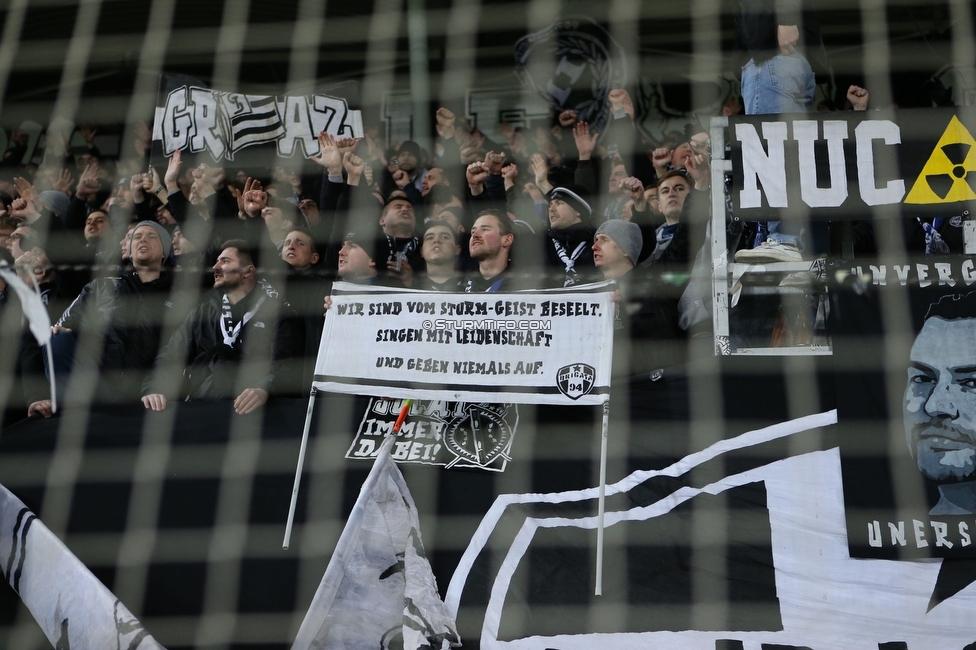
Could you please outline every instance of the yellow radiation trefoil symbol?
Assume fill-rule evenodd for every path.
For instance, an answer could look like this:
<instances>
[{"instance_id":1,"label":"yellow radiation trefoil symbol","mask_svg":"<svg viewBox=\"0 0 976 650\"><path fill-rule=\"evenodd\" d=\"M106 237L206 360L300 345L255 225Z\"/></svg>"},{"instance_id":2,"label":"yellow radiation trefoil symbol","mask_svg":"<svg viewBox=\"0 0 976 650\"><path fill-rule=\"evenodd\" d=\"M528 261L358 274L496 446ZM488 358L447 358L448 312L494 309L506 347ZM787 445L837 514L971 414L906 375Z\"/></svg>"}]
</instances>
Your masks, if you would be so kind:
<instances>
[{"instance_id":1,"label":"yellow radiation trefoil symbol","mask_svg":"<svg viewBox=\"0 0 976 650\"><path fill-rule=\"evenodd\" d=\"M950 203L976 199L976 141L968 130L957 118L953 116L905 200L905 204L929 204Z\"/></svg>"}]
</instances>

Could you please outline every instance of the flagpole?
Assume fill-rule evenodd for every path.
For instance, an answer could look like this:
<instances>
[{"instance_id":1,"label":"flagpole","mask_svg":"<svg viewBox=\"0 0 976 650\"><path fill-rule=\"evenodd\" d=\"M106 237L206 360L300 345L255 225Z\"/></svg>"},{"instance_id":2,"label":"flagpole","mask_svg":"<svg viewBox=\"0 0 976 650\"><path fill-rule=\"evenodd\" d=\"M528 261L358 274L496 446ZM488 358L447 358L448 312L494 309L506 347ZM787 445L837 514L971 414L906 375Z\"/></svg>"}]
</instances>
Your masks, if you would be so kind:
<instances>
[{"instance_id":1,"label":"flagpole","mask_svg":"<svg viewBox=\"0 0 976 650\"><path fill-rule=\"evenodd\" d=\"M55 375L51 343L50 341L43 346L45 347L49 372L49 383L52 406L52 413L58 413L56 390Z\"/></svg>"},{"instance_id":2,"label":"flagpole","mask_svg":"<svg viewBox=\"0 0 976 650\"><path fill-rule=\"evenodd\" d=\"M57 413L57 401L55 385L55 373L54 369L52 348L49 339L48 343L44 344L46 351L48 366L48 372L50 391L52 406L52 413ZM41 291L36 278L33 273L29 273L36 294L41 296Z\"/></svg>"},{"instance_id":3,"label":"flagpole","mask_svg":"<svg viewBox=\"0 0 976 650\"><path fill-rule=\"evenodd\" d=\"M45 345L48 367L48 371L52 409L52 413L57 413L57 400L55 384L55 372L54 368L52 347L49 339ZM35 276L32 272L30 275L36 294L41 295L40 287Z\"/></svg>"},{"instance_id":4,"label":"flagpole","mask_svg":"<svg viewBox=\"0 0 976 650\"><path fill-rule=\"evenodd\" d=\"M604 532L605 499L606 485L606 477L608 445L609 405L609 395L603 405L600 469L600 476L598 506L597 546L595 595L602 596L603 578Z\"/></svg>"},{"instance_id":5,"label":"flagpole","mask_svg":"<svg viewBox=\"0 0 976 650\"><path fill-rule=\"evenodd\" d=\"M52 406L52 413L57 413L57 398L55 388L55 376L53 364L53 356L50 343L51 335L51 325L48 313L42 301L40 288L36 278L33 273L29 273L33 287L33 292L26 281L19 277L12 266L3 261L0 265L0 275L20 298L23 313L33 334L39 345L45 347L47 351L47 366Z\"/></svg>"},{"instance_id":6,"label":"flagpole","mask_svg":"<svg viewBox=\"0 0 976 650\"><path fill-rule=\"evenodd\" d=\"M307 447L315 398L317 393L317 388L313 385L310 391L309 400L296 470L291 499L282 548L287 551L290 546L291 537L296 509L299 489Z\"/></svg>"},{"instance_id":7,"label":"flagpole","mask_svg":"<svg viewBox=\"0 0 976 650\"><path fill-rule=\"evenodd\" d=\"M154 105L154 115L153 124L150 130L151 132L149 144L150 152L147 167L147 172L151 178L155 178L152 163L153 144L156 134L154 131L156 123L155 116L155 109L161 105L161 98L164 85L164 76L161 73L157 81L157 92ZM162 184L165 188L165 182L161 176L160 180L164 182ZM162 139L162 134L160 133L160 139Z\"/></svg>"},{"instance_id":8,"label":"flagpole","mask_svg":"<svg viewBox=\"0 0 976 650\"><path fill-rule=\"evenodd\" d=\"M300 483L307 447L315 396L318 390L313 386L310 392L309 402L299 454L289 511L282 548L285 550L289 550ZM385 461L384 457L389 456L392 445L392 440L396 438L406 418L413 400L409 399L405 401L391 432L382 445L373 466L380 468Z\"/></svg>"}]
</instances>

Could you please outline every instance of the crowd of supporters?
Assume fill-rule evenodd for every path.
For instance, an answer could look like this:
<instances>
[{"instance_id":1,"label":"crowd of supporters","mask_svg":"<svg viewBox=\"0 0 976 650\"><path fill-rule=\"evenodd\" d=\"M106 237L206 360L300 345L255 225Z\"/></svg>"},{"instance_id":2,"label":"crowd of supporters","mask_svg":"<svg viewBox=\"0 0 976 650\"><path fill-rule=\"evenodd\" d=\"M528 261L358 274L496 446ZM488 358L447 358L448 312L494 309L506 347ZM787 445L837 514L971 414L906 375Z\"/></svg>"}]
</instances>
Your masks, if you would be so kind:
<instances>
[{"instance_id":1,"label":"crowd of supporters","mask_svg":"<svg viewBox=\"0 0 976 650\"><path fill-rule=\"evenodd\" d=\"M178 399L228 398L239 413L250 413L275 394L299 395L310 385L333 280L435 291L488 292L562 287L607 280L614 282L617 336L627 345L616 365L619 376L651 376L685 361L688 336L709 333L710 271L689 289L695 257L706 254L705 225L710 218L710 150L708 134L695 122L666 142L646 142L635 127L633 102L622 88L608 94L610 119L604 133L596 133L572 111L553 112L549 127L503 128L504 140L495 141L445 107L438 109L429 151L411 140L384 148L378 125L366 125L365 137L337 139L324 131L318 138L320 151L300 165L242 169L190 160L177 150L169 159L152 160L148 129L136 129L135 155L111 161L97 151L94 128L80 128L88 148L39 167L22 166L25 139L15 130L0 169L0 256L41 293L52 323L53 379L63 402L140 402L155 411ZM26 414L51 417L53 409L45 352L23 324L13 292L4 287L0 297L6 347L17 346L16 370ZM730 248L763 251L763 223L744 233L729 231ZM855 109L867 108L867 92L852 86L847 96ZM861 250L870 252L870 229L860 231ZM933 238L919 223L926 252ZM801 259L794 237L789 254ZM21 325L19 340L9 333ZM742 109L731 102L725 113Z\"/></svg>"},{"instance_id":2,"label":"crowd of supporters","mask_svg":"<svg viewBox=\"0 0 976 650\"><path fill-rule=\"evenodd\" d=\"M42 296L52 323L53 382L63 403L139 402L157 411L177 399L229 398L241 414L251 412L275 394L299 395L308 390L333 280L439 291L490 292L572 286L607 279L616 282L619 327L634 339L667 340L632 358L628 372L646 372L682 361L678 302L691 270L690 221L708 219L708 136L691 128L674 141L641 148L630 96L619 88L608 95L613 121L602 138L570 110L553 115L551 128L505 128L505 141L494 141L444 107L436 111L436 134L428 151L412 140L385 149L376 128L366 127L366 137L339 139L320 133L319 152L298 168L237 169L193 161L178 151L167 160L151 160L151 142L143 135L133 159L111 160L98 153L94 128L81 128L89 148L36 168L21 165L23 140L14 132L0 179L2 257ZM28 415L52 416L47 357L26 326L13 291L6 287L0 295L7 338L17 344L17 372ZM18 340L8 334L13 323L23 328Z\"/></svg>"}]
</instances>

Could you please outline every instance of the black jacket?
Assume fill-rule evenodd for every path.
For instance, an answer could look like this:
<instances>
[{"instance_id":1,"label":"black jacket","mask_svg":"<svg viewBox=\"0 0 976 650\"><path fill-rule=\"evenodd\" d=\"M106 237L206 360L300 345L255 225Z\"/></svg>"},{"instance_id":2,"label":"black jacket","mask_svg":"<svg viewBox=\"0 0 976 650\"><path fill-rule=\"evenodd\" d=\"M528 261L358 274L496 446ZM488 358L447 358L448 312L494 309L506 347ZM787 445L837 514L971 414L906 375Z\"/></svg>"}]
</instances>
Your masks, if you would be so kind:
<instances>
[{"instance_id":1,"label":"black jacket","mask_svg":"<svg viewBox=\"0 0 976 650\"><path fill-rule=\"evenodd\" d=\"M301 353L303 357L303 373L301 377L289 377L286 385L280 381L275 382L277 391L303 395L307 394L312 381L324 324L324 298L331 292L332 280L319 268L313 267L304 271L289 271L282 279L284 298L294 316L290 325L294 335L301 336Z\"/></svg>"},{"instance_id":2,"label":"black jacket","mask_svg":"<svg viewBox=\"0 0 976 650\"><path fill-rule=\"evenodd\" d=\"M89 351L93 358L99 359L104 378L123 398L129 397L138 398L137 391L152 366L161 346L162 329L166 320L178 322L188 312L187 297L181 292L173 290L173 274L165 270L158 279L143 283L135 271L127 271L116 277L101 278L88 283L59 319L57 325L73 330L82 345L88 343L97 347ZM104 342L98 355L99 337L90 334L104 331Z\"/></svg>"},{"instance_id":3,"label":"black jacket","mask_svg":"<svg viewBox=\"0 0 976 650\"><path fill-rule=\"evenodd\" d=\"M583 223L579 223L560 230L549 229L544 238L544 253L545 267L552 277L553 286L562 286L566 287L595 280L598 276L594 266L592 246L596 229Z\"/></svg>"},{"instance_id":4,"label":"black jacket","mask_svg":"<svg viewBox=\"0 0 976 650\"><path fill-rule=\"evenodd\" d=\"M825 81L824 77L829 74L829 66L817 16L810 8L813 0L806 0L807 8L802 7L800 0L737 0L737 10L735 14L735 31L738 48L744 52L742 65L752 58L757 63L765 61L780 53L778 42L777 29L780 25L797 25L803 47L803 53L817 76L818 83Z\"/></svg>"},{"instance_id":5,"label":"black jacket","mask_svg":"<svg viewBox=\"0 0 976 650\"><path fill-rule=\"evenodd\" d=\"M642 267L656 266L663 270L682 272L690 271L689 226L685 223L679 222L670 238L666 233L667 224L660 225L655 232L654 247L650 255L641 263Z\"/></svg>"},{"instance_id":6,"label":"black jacket","mask_svg":"<svg viewBox=\"0 0 976 650\"><path fill-rule=\"evenodd\" d=\"M646 273L644 269L637 268L615 281L621 299L615 303L614 372L617 376L646 376L655 370L683 364L686 360L687 348L684 333L678 326L677 296L673 289L654 275Z\"/></svg>"},{"instance_id":7,"label":"black jacket","mask_svg":"<svg viewBox=\"0 0 976 650\"><path fill-rule=\"evenodd\" d=\"M304 347L303 333L295 330L296 318L287 305L278 300L278 293L268 285L260 284L232 308L235 322L241 322L243 315L253 311L231 343L226 343L221 325L223 305L223 293L212 289L177 330L156 358L154 370L143 386L143 394L160 393L168 398L215 399L236 397L243 388L261 388L273 394L279 392L278 383L288 376L301 376L301 359Z\"/></svg>"}]
</instances>

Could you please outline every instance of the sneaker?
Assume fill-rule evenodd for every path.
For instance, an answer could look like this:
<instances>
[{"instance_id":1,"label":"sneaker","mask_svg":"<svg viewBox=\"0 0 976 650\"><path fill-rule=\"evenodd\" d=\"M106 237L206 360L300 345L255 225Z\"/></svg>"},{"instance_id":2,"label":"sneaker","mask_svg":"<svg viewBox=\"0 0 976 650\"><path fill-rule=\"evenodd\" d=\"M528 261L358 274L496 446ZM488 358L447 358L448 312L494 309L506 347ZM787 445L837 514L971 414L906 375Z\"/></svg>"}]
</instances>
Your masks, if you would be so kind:
<instances>
[{"instance_id":1,"label":"sneaker","mask_svg":"<svg viewBox=\"0 0 976 650\"><path fill-rule=\"evenodd\" d=\"M737 252L734 257L736 263L755 264L785 262L798 262L803 261L802 256L795 245L776 242L772 240L767 240L754 249L744 249Z\"/></svg>"}]
</instances>

